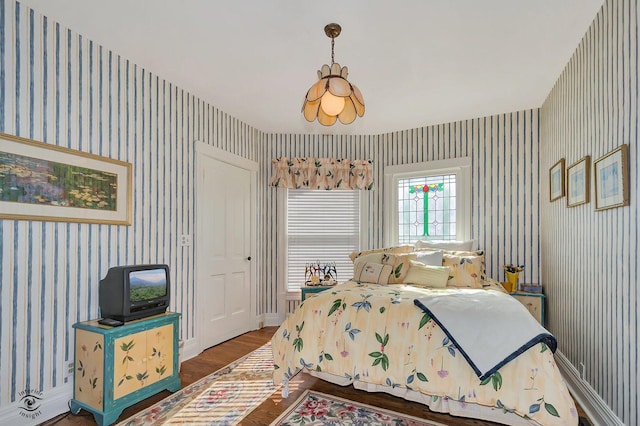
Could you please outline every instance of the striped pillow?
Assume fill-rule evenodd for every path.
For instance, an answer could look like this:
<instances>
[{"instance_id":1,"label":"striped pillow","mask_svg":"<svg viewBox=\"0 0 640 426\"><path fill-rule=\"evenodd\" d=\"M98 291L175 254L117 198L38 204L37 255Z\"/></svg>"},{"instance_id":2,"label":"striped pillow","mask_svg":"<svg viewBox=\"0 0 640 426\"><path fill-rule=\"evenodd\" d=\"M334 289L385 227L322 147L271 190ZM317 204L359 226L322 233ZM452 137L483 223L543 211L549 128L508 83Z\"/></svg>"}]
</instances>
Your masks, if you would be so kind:
<instances>
[{"instance_id":1,"label":"striped pillow","mask_svg":"<svg viewBox=\"0 0 640 426\"><path fill-rule=\"evenodd\" d=\"M411 266L404 280L405 284L411 284L416 286L434 288L444 288L446 287L450 272L450 268L448 267L425 265L415 261L410 261Z\"/></svg>"},{"instance_id":2,"label":"striped pillow","mask_svg":"<svg viewBox=\"0 0 640 426\"><path fill-rule=\"evenodd\" d=\"M359 282L381 284L388 284L392 269L392 265L384 265L380 263L366 262L356 262L353 281Z\"/></svg>"}]
</instances>

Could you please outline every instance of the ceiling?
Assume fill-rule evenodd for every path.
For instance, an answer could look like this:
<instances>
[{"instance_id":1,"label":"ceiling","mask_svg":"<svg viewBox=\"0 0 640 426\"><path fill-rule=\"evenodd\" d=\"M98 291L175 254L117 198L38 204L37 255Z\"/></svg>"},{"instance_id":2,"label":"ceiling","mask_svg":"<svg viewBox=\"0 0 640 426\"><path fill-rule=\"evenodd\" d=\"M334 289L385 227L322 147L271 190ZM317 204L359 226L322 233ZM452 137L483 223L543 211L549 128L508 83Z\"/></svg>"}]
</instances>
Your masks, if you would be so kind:
<instances>
[{"instance_id":1,"label":"ceiling","mask_svg":"<svg viewBox=\"0 0 640 426\"><path fill-rule=\"evenodd\" d=\"M21 0L20 2L160 76L252 126L267 133L376 134L540 107L602 5L603 0L325 0L321 1L285 0ZM342 33L335 41L335 62L349 67L349 80L360 88L366 104L366 115L347 126L339 124L329 127L307 122L300 112L303 96L317 78L316 70L331 60L331 41L324 33L323 27L332 21L342 25Z\"/></svg>"}]
</instances>

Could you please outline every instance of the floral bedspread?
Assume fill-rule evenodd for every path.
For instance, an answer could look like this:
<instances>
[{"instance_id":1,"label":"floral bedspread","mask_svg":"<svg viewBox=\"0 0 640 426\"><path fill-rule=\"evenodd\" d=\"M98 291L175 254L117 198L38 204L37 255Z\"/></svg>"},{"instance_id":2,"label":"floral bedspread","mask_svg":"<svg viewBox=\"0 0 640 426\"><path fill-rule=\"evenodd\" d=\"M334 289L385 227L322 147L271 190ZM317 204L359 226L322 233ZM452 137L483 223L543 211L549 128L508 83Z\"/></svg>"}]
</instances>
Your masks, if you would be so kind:
<instances>
[{"instance_id":1,"label":"floral bedspread","mask_svg":"<svg viewBox=\"0 0 640 426\"><path fill-rule=\"evenodd\" d=\"M271 340L275 366L274 383L281 383L303 369L326 373L345 378L351 382L358 381L393 388L405 388L428 395L437 406L438 398L462 404L477 404L484 407L493 407L506 414L513 413L532 424L549 425L574 425L578 423L578 415L571 397L556 365L552 353L544 343L537 344L484 380L480 380L455 346L431 318L414 304L414 300L438 289L426 289L405 285L383 285L348 282L307 299L283 324ZM491 342L487 342L487 350L491 350Z\"/></svg>"}]
</instances>

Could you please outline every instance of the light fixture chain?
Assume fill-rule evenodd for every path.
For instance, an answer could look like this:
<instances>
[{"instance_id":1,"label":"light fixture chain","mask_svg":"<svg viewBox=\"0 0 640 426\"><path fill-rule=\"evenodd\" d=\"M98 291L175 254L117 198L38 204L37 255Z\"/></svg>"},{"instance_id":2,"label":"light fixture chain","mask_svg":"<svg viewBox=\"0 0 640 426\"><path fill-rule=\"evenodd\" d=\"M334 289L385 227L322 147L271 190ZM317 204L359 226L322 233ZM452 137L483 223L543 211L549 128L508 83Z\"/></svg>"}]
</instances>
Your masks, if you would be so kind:
<instances>
[{"instance_id":1,"label":"light fixture chain","mask_svg":"<svg viewBox=\"0 0 640 426\"><path fill-rule=\"evenodd\" d=\"M332 67L334 63L334 46L335 38L333 37L331 37L331 63Z\"/></svg>"}]
</instances>

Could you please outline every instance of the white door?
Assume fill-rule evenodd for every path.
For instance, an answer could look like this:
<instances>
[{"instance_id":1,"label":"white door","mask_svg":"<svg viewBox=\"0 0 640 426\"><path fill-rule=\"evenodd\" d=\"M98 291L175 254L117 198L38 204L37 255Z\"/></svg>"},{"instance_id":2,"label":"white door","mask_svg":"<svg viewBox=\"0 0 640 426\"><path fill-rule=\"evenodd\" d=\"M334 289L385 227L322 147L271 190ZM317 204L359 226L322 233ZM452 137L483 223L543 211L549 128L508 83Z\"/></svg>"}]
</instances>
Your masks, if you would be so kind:
<instances>
[{"instance_id":1,"label":"white door","mask_svg":"<svg viewBox=\"0 0 640 426\"><path fill-rule=\"evenodd\" d=\"M197 218L198 228L197 240L198 264L197 305L199 309L199 342L202 350L256 328L252 307L255 294L252 287L252 210L252 171L206 155L199 155L198 160Z\"/></svg>"}]
</instances>

